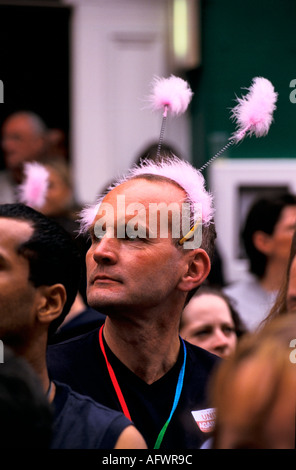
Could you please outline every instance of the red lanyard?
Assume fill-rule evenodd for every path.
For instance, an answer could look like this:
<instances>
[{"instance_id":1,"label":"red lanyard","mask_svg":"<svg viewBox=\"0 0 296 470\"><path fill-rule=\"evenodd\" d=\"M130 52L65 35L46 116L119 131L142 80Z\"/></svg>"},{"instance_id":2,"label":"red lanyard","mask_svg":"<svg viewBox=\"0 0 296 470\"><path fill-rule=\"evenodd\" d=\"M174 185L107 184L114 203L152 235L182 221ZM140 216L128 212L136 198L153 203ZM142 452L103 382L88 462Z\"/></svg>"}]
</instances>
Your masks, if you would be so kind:
<instances>
[{"instance_id":1,"label":"red lanyard","mask_svg":"<svg viewBox=\"0 0 296 470\"><path fill-rule=\"evenodd\" d=\"M183 364L180 371L176 388L174 402L168 419L161 430L158 436L155 444L154 449L160 448L161 443L163 439L165 433L175 411L178 404L181 393L183 386L184 377L185 371L186 357L187 355L185 343L181 337L182 345L183 343L184 355ZM118 398L124 414L131 422L132 420L130 414L122 393L114 372L113 368L108 360L105 350L102 333L104 325L102 325L99 331L99 342L107 367L110 377Z\"/></svg>"},{"instance_id":2,"label":"red lanyard","mask_svg":"<svg viewBox=\"0 0 296 470\"><path fill-rule=\"evenodd\" d=\"M101 349L105 359L109 374L116 393L124 414L131 422L132 420L129 411L124 398L117 380L113 369L108 359L106 354L102 336L103 328L104 325L102 325L99 332L99 341Z\"/></svg>"}]
</instances>

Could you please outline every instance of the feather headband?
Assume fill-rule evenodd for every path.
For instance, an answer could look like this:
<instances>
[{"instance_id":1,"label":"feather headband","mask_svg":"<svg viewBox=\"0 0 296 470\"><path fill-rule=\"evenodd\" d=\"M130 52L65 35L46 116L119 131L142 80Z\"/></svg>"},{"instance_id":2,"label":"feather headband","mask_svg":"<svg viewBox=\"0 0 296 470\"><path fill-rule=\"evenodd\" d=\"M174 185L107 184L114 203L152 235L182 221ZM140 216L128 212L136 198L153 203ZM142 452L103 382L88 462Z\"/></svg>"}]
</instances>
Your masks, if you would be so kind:
<instances>
[{"instance_id":1,"label":"feather headband","mask_svg":"<svg viewBox=\"0 0 296 470\"><path fill-rule=\"evenodd\" d=\"M191 165L188 172L189 164L183 162L180 168L180 160L172 158L170 162L154 162L144 161L143 164L131 170L127 176L108 188L108 192L118 185L133 177L147 174L157 174L165 176L177 182L185 191L192 202L200 202L202 206L202 222L206 225L210 225L213 215L212 197L204 188L205 183L201 172L218 157L230 146L241 141L246 135L260 137L267 134L273 119L273 114L278 95L270 81L261 77L255 77L247 95L242 98L237 98L237 104L232 110L231 116L237 123L237 130L231 137L228 143L205 164L199 170L195 170L193 178ZM191 100L193 94L187 82L173 75L167 79L155 77L153 81L153 90L149 97L150 107L154 110L163 110L163 117L156 159L159 160L160 152L164 134L166 119L169 111L173 115L178 115L185 112ZM96 204L85 207L81 213L81 231L87 230L92 223L102 201L103 197L98 200Z\"/></svg>"},{"instance_id":2,"label":"feather headband","mask_svg":"<svg viewBox=\"0 0 296 470\"><path fill-rule=\"evenodd\" d=\"M267 135L271 124L273 121L273 113L276 108L275 102L277 101L278 93L276 93L272 84L268 79L261 77L255 77L252 82L247 94L241 98L236 98L237 104L231 111L231 117L236 123L237 129L232 135L228 143L219 151L204 165L200 168L200 172L209 165L227 149L232 145L242 141L247 135L259 137Z\"/></svg>"},{"instance_id":3,"label":"feather headband","mask_svg":"<svg viewBox=\"0 0 296 470\"><path fill-rule=\"evenodd\" d=\"M44 205L49 182L48 181L49 174L45 167L39 163L35 162L31 162L24 165L24 181L19 185L18 192L18 197L19 201L35 209L40 209Z\"/></svg>"}]
</instances>

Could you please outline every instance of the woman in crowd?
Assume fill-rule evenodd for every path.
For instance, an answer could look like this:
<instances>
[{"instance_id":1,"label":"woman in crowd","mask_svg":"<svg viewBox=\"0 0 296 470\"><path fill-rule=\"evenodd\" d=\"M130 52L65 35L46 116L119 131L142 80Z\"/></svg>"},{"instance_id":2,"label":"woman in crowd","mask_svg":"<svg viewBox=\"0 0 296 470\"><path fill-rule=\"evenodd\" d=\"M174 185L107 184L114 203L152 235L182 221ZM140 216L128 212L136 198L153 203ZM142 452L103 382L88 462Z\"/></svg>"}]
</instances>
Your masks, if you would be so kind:
<instances>
[{"instance_id":1,"label":"woman in crowd","mask_svg":"<svg viewBox=\"0 0 296 470\"><path fill-rule=\"evenodd\" d=\"M246 330L238 314L230 300L221 290L211 287L201 287L192 298L184 309L181 320L180 327L180 334L183 338L191 343L201 347L223 358L227 357L235 350L238 340L246 331Z\"/></svg>"}]
</instances>

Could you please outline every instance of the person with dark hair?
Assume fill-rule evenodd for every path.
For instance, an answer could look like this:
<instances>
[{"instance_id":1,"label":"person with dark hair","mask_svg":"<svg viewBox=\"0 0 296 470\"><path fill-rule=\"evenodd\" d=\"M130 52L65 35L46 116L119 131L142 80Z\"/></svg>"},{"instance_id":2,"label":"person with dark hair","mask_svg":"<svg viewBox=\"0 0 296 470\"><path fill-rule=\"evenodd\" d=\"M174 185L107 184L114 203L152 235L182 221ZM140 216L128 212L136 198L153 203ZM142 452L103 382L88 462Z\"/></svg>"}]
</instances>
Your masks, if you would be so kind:
<instances>
[{"instance_id":1,"label":"person with dark hair","mask_svg":"<svg viewBox=\"0 0 296 470\"><path fill-rule=\"evenodd\" d=\"M290 254L287 269L281 285L274 303L265 319L263 320L262 325L268 323L276 317L284 315L288 312L296 312L296 232L295 230L292 240Z\"/></svg>"},{"instance_id":2,"label":"person with dark hair","mask_svg":"<svg viewBox=\"0 0 296 470\"><path fill-rule=\"evenodd\" d=\"M0 404L1 430L0 449L46 449L50 448L52 436L52 430L53 416L51 406L44 392L40 381L33 369L24 359L14 354L10 347L5 347L4 359L0 366Z\"/></svg>"},{"instance_id":3,"label":"person with dark hair","mask_svg":"<svg viewBox=\"0 0 296 470\"><path fill-rule=\"evenodd\" d=\"M53 407L54 415L52 440L50 447L64 449L83 448L121 448L146 447L143 438L128 419L122 414L106 408L88 398L74 392L65 384L50 380L47 369L46 352L48 337L52 335L67 315L76 296L80 277L80 256L69 234L57 224L32 208L19 204L0 205L0 264L1 268L0 285L0 337L5 346L11 347L14 352L28 361L40 379L45 393Z\"/></svg>"},{"instance_id":4,"label":"person with dark hair","mask_svg":"<svg viewBox=\"0 0 296 470\"><path fill-rule=\"evenodd\" d=\"M194 418L193 411L205 409L207 400L207 381L219 358L205 350L183 340L179 335L179 321L185 304L206 278L210 270L210 263L215 237L212 197L204 188L205 183L202 175L188 163L172 156L155 162L149 159L129 171L127 175L113 184L97 204L83 211L82 228L89 231L92 243L86 256L87 274L87 298L91 307L107 315L103 326L78 338L50 346L48 350L48 363L51 376L70 384L75 390L117 410L122 409L126 416L130 416L145 439L149 448L174 449L197 449L206 437Z\"/></svg>"},{"instance_id":5,"label":"person with dark hair","mask_svg":"<svg viewBox=\"0 0 296 470\"><path fill-rule=\"evenodd\" d=\"M248 329L252 330L258 327L269 311L275 299L287 267L292 238L296 223L296 195L285 193L279 196L259 199L253 204L248 213L242 233L242 237L247 257L250 264L248 278L237 282L224 288L225 293L236 301L237 309Z\"/></svg>"},{"instance_id":6,"label":"person with dark hair","mask_svg":"<svg viewBox=\"0 0 296 470\"><path fill-rule=\"evenodd\" d=\"M221 289L205 286L201 286L185 307L182 313L180 325L180 334L184 339L213 353L223 358L226 358L235 351L238 341L247 331L242 322L233 304L226 294Z\"/></svg>"}]
</instances>

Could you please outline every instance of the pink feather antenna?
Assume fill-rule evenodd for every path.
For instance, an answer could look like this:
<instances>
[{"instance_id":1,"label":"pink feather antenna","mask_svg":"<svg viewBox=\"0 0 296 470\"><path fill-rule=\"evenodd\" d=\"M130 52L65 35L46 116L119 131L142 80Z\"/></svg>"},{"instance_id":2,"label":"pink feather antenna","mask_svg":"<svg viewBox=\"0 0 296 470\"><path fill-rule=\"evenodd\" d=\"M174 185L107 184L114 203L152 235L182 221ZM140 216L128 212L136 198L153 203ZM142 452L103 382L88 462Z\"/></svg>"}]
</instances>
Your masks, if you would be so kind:
<instances>
[{"instance_id":1,"label":"pink feather antenna","mask_svg":"<svg viewBox=\"0 0 296 470\"><path fill-rule=\"evenodd\" d=\"M49 174L46 168L41 164L37 162L32 162L24 164L24 181L19 185L18 192L18 197L19 201L31 207L36 209L40 209L44 205L49 182L48 181Z\"/></svg>"},{"instance_id":2,"label":"pink feather antenna","mask_svg":"<svg viewBox=\"0 0 296 470\"><path fill-rule=\"evenodd\" d=\"M248 133L251 137L254 133L257 137L266 136L273 120L273 113L276 108L275 104L277 100L278 95L275 91L273 86L270 81L262 77L255 77L253 81L248 93L245 97L237 98L237 105L232 110L232 118L237 121L238 130L233 134L232 138L237 142L241 141Z\"/></svg>"},{"instance_id":3,"label":"pink feather antenna","mask_svg":"<svg viewBox=\"0 0 296 470\"><path fill-rule=\"evenodd\" d=\"M165 129L166 119L169 111L173 115L179 115L185 112L192 98L193 94L188 83L184 80L171 74L169 78L154 77L152 84L153 88L152 92L148 98L150 106L154 110L163 110L163 115L160 136L157 151L157 159L159 156Z\"/></svg>"},{"instance_id":4,"label":"pink feather antenna","mask_svg":"<svg viewBox=\"0 0 296 470\"><path fill-rule=\"evenodd\" d=\"M278 94L274 89L273 85L268 79L261 77L255 77L252 82L247 94L241 98L236 98L237 104L231 111L231 118L237 122L237 129L232 135L228 143L219 151L204 165L200 169L201 172L228 148L232 145L237 143L244 139L246 135L259 137L267 135L271 124L273 120L273 113L276 108L275 104L277 100Z\"/></svg>"}]
</instances>

